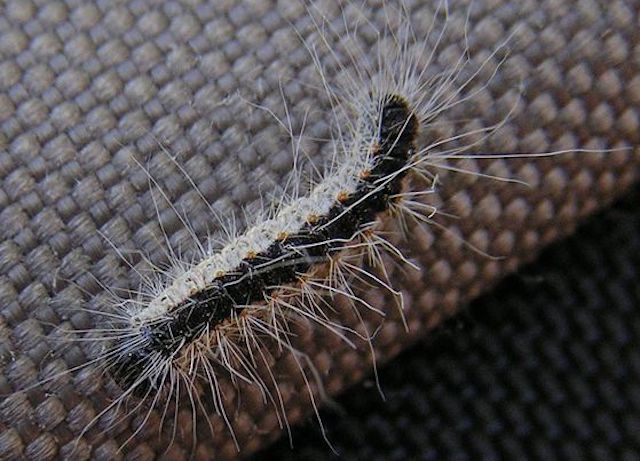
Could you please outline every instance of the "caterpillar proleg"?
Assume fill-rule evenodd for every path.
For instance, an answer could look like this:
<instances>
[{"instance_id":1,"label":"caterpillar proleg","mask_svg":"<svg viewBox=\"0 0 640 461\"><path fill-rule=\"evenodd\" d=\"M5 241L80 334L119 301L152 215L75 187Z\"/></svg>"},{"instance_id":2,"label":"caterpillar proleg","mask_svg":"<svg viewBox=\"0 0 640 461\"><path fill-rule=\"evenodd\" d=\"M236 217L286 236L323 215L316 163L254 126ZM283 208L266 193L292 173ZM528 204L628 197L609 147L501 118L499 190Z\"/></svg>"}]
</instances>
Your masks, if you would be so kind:
<instances>
[{"instance_id":1,"label":"caterpillar proleg","mask_svg":"<svg viewBox=\"0 0 640 461\"><path fill-rule=\"evenodd\" d=\"M197 414L217 413L221 421L204 421L216 435L226 426L233 439L236 410L246 404L246 389L252 389L252 398L273 409L278 426L288 428L287 399L278 384L282 376L273 371L272 364L286 355L307 386L309 403L316 409L324 377L307 360L306 351L295 344L303 328L323 329L342 342L373 345L377 330L362 317L374 313L380 321L396 306L375 307L361 292L370 284L384 289L395 298L402 314L403 297L386 273L388 263L415 270L415 266L389 238L385 226L391 221L411 239L406 222L430 225L437 208L426 200L437 185L438 168L456 171L463 168L445 163L448 158L464 158L466 150L487 137L518 109L518 87L507 93L489 126L467 128L426 141L425 131L437 129L440 118L481 96L487 84L500 76L500 66L514 33L501 41L479 66L470 65L466 15L455 16L459 30L451 30L449 4L443 0L436 2L430 17L412 17L410 1L398 6L383 2L378 12L370 8L368 15L354 2L329 4L330 13L313 4L302 4L306 20L291 26L318 74L315 81L302 83L321 93L325 106L319 109L330 128L332 138L327 144L329 166L307 189L298 160L304 153L303 141L294 134L283 91L285 115L273 117L289 134L294 160L293 173L272 207L258 214L240 233L228 225L219 238L202 239L195 233L177 205L172 205L192 240L188 258L179 255L184 249L167 244L168 269L143 258L153 272L140 274L141 287L132 293L116 288L104 287L113 300L109 305L82 309L95 319L96 327L68 341L97 347L95 358L76 369L96 368L115 392L110 404L99 409L80 434L106 419L105 427L116 427L132 415L137 417L135 430L121 441L123 447L156 416L156 425L169 427L168 443L184 428L180 408L192 409L191 429L195 438ZM153 200L172 202L149 171L131 155L148 177ZM361 326L343 324L333 314L341 302ZM197 192L199 188L170 152L165 155ZM208 203L213 229L229 220ZM139 272L115 242L111 248L133 272ZM457 47L442 47L452 36L459 42ZM70 371L43 379L45 385ZM491 172L475 173L492 179L500 175ZM268 104L256 103L252 106L270 112ZM236 449L242 449L247 440L236 440ZM495 153L490 156L506 159L510 154ZM246 98L230 98L233 104Z\"/></svg>"}]
</instances>

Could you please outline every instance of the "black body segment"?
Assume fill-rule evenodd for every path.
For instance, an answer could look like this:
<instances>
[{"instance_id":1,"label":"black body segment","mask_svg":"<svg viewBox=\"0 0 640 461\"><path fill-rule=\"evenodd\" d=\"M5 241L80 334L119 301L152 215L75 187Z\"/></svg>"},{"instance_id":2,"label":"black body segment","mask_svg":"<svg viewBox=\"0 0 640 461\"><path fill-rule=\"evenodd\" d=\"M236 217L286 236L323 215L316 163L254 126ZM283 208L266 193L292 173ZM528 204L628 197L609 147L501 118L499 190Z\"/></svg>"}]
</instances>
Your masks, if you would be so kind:
<instances>
[{"instance_id":1,"label":"black body segment","mask_svg":"<svg viewBox=\"0 0 640 461\"><path fill-rule=\"evenodd\" d=\"M113 367L113 376L124 386L148 387L140 381L140 374L151 357L161 354L168 358L174 356L180 348L197 338L208 328L212 328L231 317L232 313L239 314L244 306L260 302L278 286L295 283L301 274L307 273L312 266L326 262L330 253L338 250L361 229L376 218L377 214L388 209L391 195L401 192L402 182L408 171L408 162L412 156L419 123L405 99L397 95L388 95L382 99L377 138L371 171L363 173L355 192L342 202L337 200L326 216L320 216L318 220L303 226L299 232L289 235L283 240L274 241L267 250L243 261L236 270L215 279L208 288L197 293L168 313L166 318L143 327L144 342L131 351L121 351L118 363Z\"/></svg>"}]
</instances>

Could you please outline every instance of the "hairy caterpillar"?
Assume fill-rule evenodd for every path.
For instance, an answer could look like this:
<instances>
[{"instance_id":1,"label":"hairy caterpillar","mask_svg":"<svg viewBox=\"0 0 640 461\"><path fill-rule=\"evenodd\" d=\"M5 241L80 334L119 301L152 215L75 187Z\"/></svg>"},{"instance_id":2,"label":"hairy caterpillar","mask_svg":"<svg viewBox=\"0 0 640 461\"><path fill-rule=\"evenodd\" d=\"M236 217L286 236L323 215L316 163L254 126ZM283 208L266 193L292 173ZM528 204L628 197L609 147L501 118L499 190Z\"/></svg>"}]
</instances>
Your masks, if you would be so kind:
<instances>
[{"instance_id":1,"label":"hairy caterpillar","mask_svg":"<svg viewBox=\"0 0 640 461\"><path fill-rule=\"evenodd\" d=\"M396 250L369 223L377 224L371 215L354 220L351 212L359 209L355 204L335 221L352 234L341 238L333 229L319 241L295 242L287 250L296 263L289 266L277 264L287 259L283 251L266 254L281 236L283 243L305 229L307 239L310 231L327 224L330 213L358 195L358 185L367 184L368 170L374 170L375 153L385 156L394 149L405 134L413 144L412 115L425 125L460 101L459 94L476 75L474 71L459 84L466 58L461 54L459 65L435 75L426 72L439 46L430 47L426 36L417 39L417 49L407 47L415 39L408 16L400 9L400 28L379 32L380 50L374 51L359 49L346 59L355 62L355 70L346 74L346 85L337 85L323 78L324 89L333 106L326 118L335 118L335 165L317 188L317 200L306 200L294 194L281 209L293 204L287 220L268 215L263 221L274 220L271 226L263 225L270 233L254 235L248 230L245 237L233 238L214 254L224 255L224 273L216 274L216 266L194 269L212 256L206 244L198 261L177 264L173 273L178 283L169 278L157 285L150 283L139 296L96 315L116 319L106 330L94 329L93 334L109 340L113 345L98 357L123 388L116 407L135 394L152 407L164 398L167 402L190 399L195 407L207 392L221 414L225 415L224 399L217 383L221 370L239 382L247 382L261 389L265 398L280 406L268 377L256 371L266 360L261 356L263 337L292 352L288 328L298 318L309 318L343 336L349 332L325 316L330 307L320 296L323 292L340 292L360 308L369 308L350 287L350 279L371 277L374 273L360 267L360 260L367 256L380 267L379 252ZM431 174L428 167L435 159L458 155L463 148L439 149L445 142L441 141L422 146L409 156L410 148L403 149L407 158L397 162L379 178L368 177L378 182L376 188L387 181L397 188L403 173ZM194 299L195 304L205 307L202 318L192 324L189 315L168 320L172 315L196 311L183 302L195 293L217 293L208 289L214 281L221 282L222 288L238 286L251 289L249 281L262 288L257 295L243 300L235 293L228 297L232 302L224 309L213 311L208 300ZM382 207L427 221L434 209L418 200L430 190L409 191L403 188L389 194L393 200L384 202ZM324 20L321 14L316 23L321 45L333 35L342 34L348 38L362 24L351 17L347 22L347 33L323 28ZM282 274L293 268L299 271L295 279L282 277L269 286L260 278L266 274ZM384 122L383 110L394 108L400 115L398 126ZM325 68L312 44L307 42L319 70ZM340 261L327 265L331 249L341 253ZM387 141L393 148L384 148L383 128L393 129ZM331 247L322 249L317 260L310 260L311 248ZM362 202L372 209L374 192ZM342 59L334 48L327 46L338 62ZM260 262L262 271L257 274L252 261ZM357 224L349 229L346 217ZM453 137L463 139L468 133L458 133ZM437 46L440 32L436 31L433 36ZM446 15L446 4L441 2L442 13ZM220 318L205 318L220 312ZM198 381L208 383L203 390ZM296 356L302 361L304 351Z\"/></svg>"},{"instance_id":2,"label":"hairy caterpillar","mask_svg":"<svg viewBox=\"0 0 640 461\"><path fill-rule=\"evenodd\" d=\"M377 115L372 120L361 120L362 132L370 134L350 150L356 154L306 196L293 201L272 217L253 227L217 252L199 262L192 268L169 282L146 306L131 313L131 329L136 332L134 339L118 346L115 374L125 383L125 388L144 389L149 385L155 386L158 375L156 362L166 360L182 362L191 344L211 334L210 330L223 324L238 322L238 316L253 315L260 311L251 312L252 304L286 303L289 283L298 287L310 281L317 265L324 265L332 259L331 255L340 251L357 240L356 236L370 228L377 214L388 210L394 200L401 198L402 182L412 156L418 121L401 95L383 95L372 113Z\"/></svg>"}]
</instances>

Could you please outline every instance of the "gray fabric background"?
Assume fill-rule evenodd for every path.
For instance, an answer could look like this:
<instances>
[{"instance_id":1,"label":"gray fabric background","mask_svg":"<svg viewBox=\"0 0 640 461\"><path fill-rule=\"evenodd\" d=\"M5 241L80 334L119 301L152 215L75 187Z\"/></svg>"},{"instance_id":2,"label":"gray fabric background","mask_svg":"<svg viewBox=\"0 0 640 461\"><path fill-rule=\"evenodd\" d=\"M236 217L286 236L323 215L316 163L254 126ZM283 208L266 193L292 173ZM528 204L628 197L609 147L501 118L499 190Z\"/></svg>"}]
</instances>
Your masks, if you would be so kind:
<instances>
[{"instance_id":1,"label":"gray fabric background","mask_svg":"<svg viewBox=\"0 0 640 461\"><path fill-rule=\"evenodd\" d=\"M164 256L162 232L168 233L173 248L185 248L191 237L162 199L157 213L147 177L131 156L146 166L178 207L186 210L200 236L216 225L187 180L159 149L159 142L175 155L209 201L224 214L252 204L284 177L292 161L286 138L269 116L239 103L221 104L234 91L283 113L278 81L285 77L284 90L299 127L306 108L321 107L321 94L303 83L314 74L311 61L288 22L309 33L308 15L298 2L123 1L63 2L19 0L0 3L0 351L2 362L1 391L4 395L87 360L86 344L69 345L58 338L65 329L89 328L95 320L79 307L101 308L105 293L96 279L109 286L137 287L136 276L97 232L101 231L120 248L144 253L161 262ZM448 116L465 123L444 123L427 136L444 135L448 130L490 125L505 116L514 91L524 81L523 102L515 117L477 152L542 151L574 146L603 148L638 145L640 117L640 4L635 1L495 1L475 1L470 16L469 35L473 60L480 62L518 25L510 56L485 93ZM378 360L387 360L524 261L532 259L542 246L570 232L578 221L623 192L637 178L640 158L636 151L530 160L462 162L464 167L527 180L532 188L446 173L433 201L458 219L438 217L440 223L491 254L507 256L499 260L482 257L437 228L417 229L404 248L423 269L421 273L391 272L406 296L409 333L404 332L395 310L385 307L389 314L375 342ZM79 433L118 391L106 378L87 371L56 380L45 388L5 397L0 405L0 459L92 458L101 459L201 458L232 459L238 454L224 423L213 415L214 436L202 422L193 447L188 404L179 414L180 432L167 452L168 429L159 437L160 413L154 412L142 431L121 452L118 448L142 422L138 412L110 429L108 419L99 422L74 445ZM320 328L302 329L297 345L309 354L321 373L326 391L334 395L370 372L371 360L366 346L354 351ZM236 394L226 382L235 433L245 456L282 434L273 410L247 388ZM289 420L293 425L311 411L301 376L285 354L274 363ZM444 67L460 55L460 27L452 27L438 62ZM327 134L327 122L319 110L310 114L309 136ZM431 15L433 2L407 2L417 20ZM463 26L468 6L454 2L451 22ZM366 299L383 308L389 303L382 292L371 292ZM310 154L321 162L322 149L309 142ZM381 320L374 316L366 320L374 327ZM140 258L132 253L130 259L141 267ZM384 21L372 5L374 20ZM345 313L344 322L356 322Z\"/></svg>"}]
</instances>

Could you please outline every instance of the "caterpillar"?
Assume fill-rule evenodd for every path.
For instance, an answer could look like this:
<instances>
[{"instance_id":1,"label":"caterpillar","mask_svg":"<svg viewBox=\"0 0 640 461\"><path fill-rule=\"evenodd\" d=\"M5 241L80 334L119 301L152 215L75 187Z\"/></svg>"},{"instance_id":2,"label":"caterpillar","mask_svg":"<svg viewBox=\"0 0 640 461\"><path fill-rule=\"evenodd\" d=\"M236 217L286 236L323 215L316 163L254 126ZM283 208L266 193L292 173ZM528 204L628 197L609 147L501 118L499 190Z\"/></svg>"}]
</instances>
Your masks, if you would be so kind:
<instances>
[{"instance_id":1,"label":"caterpillar","mask_svg":"<svg viewBox=\"0 0 640 461\"><path fill-rule=\"evenodd\" d=\"M99 367L120 389L119 397L95 417L95 421L132 400L133 408L121 419L144 408L143 424L153 409L159 406L164 420L171 403L187 402L195 410L212 405L234 435L221 382L223 375L239 386L251 386L275 408L281 425L288 426L283 400L278 394L277 377L269 374L269 365L282 349L292 355L305 379L321 387L321 379L306 361L304 351L294 347L295 323L308 321L348 342L351 334L371 343L376 331L358 332L335 321L330 314L336 297L347 301L357 317L363 309L385 316L354 288L359 283L375 283L396 296L402 313L402 298L385 275L385 253L405 264L412 265L382 232L385 221L410 219L429 224L436 209L422 200L432 189L412 189L410 183L417 178L433 184L441 160L463 157L464 152L503 124L512 111L493 126L455 134L420 145L422 131L435 124L442 114L478 96L482 89L464 93L479 79L492 80L498 70L490 68L494 59L500 60L511 37L500 43L480 68L468 69L468 44L452 67L438 70L435 61L448 28L448 3L440 0L425 34L418 35L406 5L383 4L388 23L382 31L365 17L345 11L355 6L346 4L343 24L336 27L320 9L305 4L314 38L301 37L320 77L320 88L330 106L325 116L334 128L330 151L332 165L306 194L296 165L290 181L292 190L281 194L274 210L264 212L239 236L232 231L222 244L194 239L196 257L191 261L168 254L174 265L168 270L159 268L153 277L142 276L143 286L136 295L117 298L101 312L86 311L101 319L101 326L84 333L96 343L106 345L88 365ZM365 49L357 40L362 28L375 36L375 49ZM353 48L335 41L356 42ZM177 409L172 424L176 431ZM293 142L294 158L299 146ZM501 159L509 154L493 154Z\"/></svg>"},{"instance_id":2,"label":"caterpillar","mask_svg":"<svg viewBox=\"0 0 640 461\"><path fill-rule=\"evenodd\" d=\"M335 163L326 176L308 194L279 200L279 206L272 216L264 216L254 225L216 250L203 254L186 269L182 263L179 273L144 290L134 303L127 302L110 329L116 341L101 357L107 360L109 373L123 390L123 397L131 394L143 400L162 395L162 390L177 395L181 380L189 391L194 390L196 376L208 383L217 382L213 362L235 379L255 384L267 395L269 386L254 368L254 348L263 348L261 337L273 338L278 345L299 354L289 343L289 323L299 316L331 329L343 338L342 326L332 322L323 310L332 309L323 296L344 295L357 310L358 304L372 308L349 287L349 276L379 280L359 267L365 255L377 266L382 265L379 246L393 247L376 233L376 225L383 215L396 212L407 192L406 177L420 162L415 144L419 124L418 117L403 94L391 88L370 86L357 100L357 118L348 134L339 138L334 149ZM217 389L211 388L214 405L224 416L224 405Z\"/></svg>"},{"instance_id":3,"label":"caterpillar","mask_svg":"<svg viewBox=\"0 0 640 461\"><path fill-rule=\"evenodd\" d=\"M358 154L344 161L341 167L323 182L315 187L309 195L293 201L277 213L273 218L265 220L173 280L143 308L131 312L131 328L136 330L135 338L119 345L114 373L126 388L143 389L155 384L158 373L156 362L161 361L182 362L190 344L212 334L211 330L225 323L236 323L238 316L250 316L254 304L286 302L288 288L310 282L315 273L324 271L315 267L327 263L366 230L370 232L378 214L389 210L392 201L402 199L402 180L406 176L413 153L418 123L407 102L400 94L383 95L371 114L379 114L371 119L358 122L367 127L361 131L371 133L350 150Z\"/></svg>"}]
</instances>

